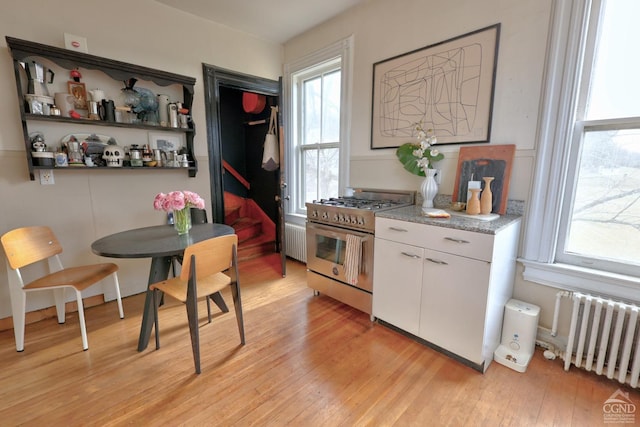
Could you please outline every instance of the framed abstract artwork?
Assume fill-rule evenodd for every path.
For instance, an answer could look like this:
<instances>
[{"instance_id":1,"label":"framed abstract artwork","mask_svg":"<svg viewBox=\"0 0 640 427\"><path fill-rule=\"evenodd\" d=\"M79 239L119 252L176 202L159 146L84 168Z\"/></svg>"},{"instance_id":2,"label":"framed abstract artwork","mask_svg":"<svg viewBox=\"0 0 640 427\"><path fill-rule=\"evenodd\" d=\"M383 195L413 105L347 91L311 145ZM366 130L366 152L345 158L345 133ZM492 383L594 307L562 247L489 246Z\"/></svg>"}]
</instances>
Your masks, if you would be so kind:
<instances>
[{"instance_id":1,"label":"framed abstract artwork","mask_svg":"<svg viewBox=\"0 0 640 427\"><path fill-rule=\"evenodd\" d=\"M371 149L398 147L414 137L417 122L425 129L431 129L438 139L438 144L456 144L489 142L490 134L500 28L500 23L378 62L373 65L373 82L371 136Z\"/></svg>"}]
</instances>

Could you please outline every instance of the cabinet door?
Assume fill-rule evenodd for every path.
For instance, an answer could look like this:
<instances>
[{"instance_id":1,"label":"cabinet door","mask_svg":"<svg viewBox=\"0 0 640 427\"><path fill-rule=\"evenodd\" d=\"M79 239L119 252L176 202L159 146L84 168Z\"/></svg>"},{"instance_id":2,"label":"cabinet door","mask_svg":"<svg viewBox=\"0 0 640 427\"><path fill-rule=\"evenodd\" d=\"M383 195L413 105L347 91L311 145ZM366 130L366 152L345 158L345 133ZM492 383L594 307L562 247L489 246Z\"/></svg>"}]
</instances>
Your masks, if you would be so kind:
<instances>
[{"instance_id":1,"label":"cabinet door","mask_svg":"<svg viewBox=\"0 0 640 427\"><path fill-rule=\"evenodd\" d=\"M374 253L373 315L399 328L417 336L420 316L420 299L422 284L422 261L424 249L413 246L376 238Z\"/></svg>"},{"instance_id":2,"label":"cabinet door","mask_svg":"<svg viewBox=\"0 0 640 427\"><path fill-rule=\"evenodd\" d=\"M490 263L431 250L425 250L422 285L423 283L419 336L436 345L478 364L483 362L482 351L488 290L489 285Z\"/></svg>"}]
</instances>

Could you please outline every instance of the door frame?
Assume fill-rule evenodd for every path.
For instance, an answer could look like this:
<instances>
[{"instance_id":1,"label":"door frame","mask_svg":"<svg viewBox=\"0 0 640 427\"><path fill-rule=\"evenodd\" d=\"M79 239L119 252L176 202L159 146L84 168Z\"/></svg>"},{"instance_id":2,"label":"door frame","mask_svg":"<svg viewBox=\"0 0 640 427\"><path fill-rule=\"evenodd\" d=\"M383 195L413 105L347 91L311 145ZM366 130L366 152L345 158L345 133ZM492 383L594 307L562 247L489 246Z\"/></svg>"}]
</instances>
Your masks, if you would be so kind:
<instances>
[{"instance_id":1,"label":"door frame","mask_svg":"<svg viewBox=\"0 0 640 427\"><path fill-rule=\"evenodd\" d=\"M256 76L240 73L203 63L205 105L209 167L211 199L212 223L224 223L224 195L222 163L222 148L220 118L220 86L249 91L278 98L278 105L282 104L280 84L279 80L272 80Z\"/></svg>"}]
</instances>

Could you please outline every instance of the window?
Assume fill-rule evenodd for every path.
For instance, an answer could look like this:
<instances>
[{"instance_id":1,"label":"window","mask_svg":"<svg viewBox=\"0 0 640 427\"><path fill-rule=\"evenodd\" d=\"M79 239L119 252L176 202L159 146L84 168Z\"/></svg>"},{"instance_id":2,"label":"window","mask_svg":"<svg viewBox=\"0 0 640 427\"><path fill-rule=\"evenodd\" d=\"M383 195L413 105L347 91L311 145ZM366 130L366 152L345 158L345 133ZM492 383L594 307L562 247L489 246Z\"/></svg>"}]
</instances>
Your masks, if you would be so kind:
<instances>
[{"instance_id":1,"label":"window","mask_svg":"<svg viewBox=\"0 0 640 427\"><path fill-rule=\"evenodd\" d=\"M348 158L348 122L347 107L350 97L349 91L351 39L347 39L293 63L285 65L285 98L289 109L287 135L290 135L287 148L287 181L289 185L289 199L287 221L295 221L292 216L306 216L305 203L320 199L339 196L346 185Z\"/></svg>"},{"instance_id":2,"label":"window","mask_svg":"<svg viewBox=\"0 0 640 427\"><path fill-rule=\"evenodd\" d=\"M296 139L294 157L298 159L299 170L296 174L299 178L299 196L297 200L302 204L323 198L336 197L339 193L340 123L340 96L341 62L339 58L304 72L293 75L295 103L301 106L294 116L299 132Z\"/></svg>"},{"instance_id":3,"label":"window","mask_svg":"<svg viewBox=\"0 0 640 427\"><path fill-rule=\"evenodd\" d=\"M605 0L600 4L594 2L587 34L584 59L583 75L577 96L577 108L572 141L573 153L569 162L575 166L568 177L568 184L564 194L565 203L559 236L559 245L556 257L558 261L615 272L639 275L640 259L640 102L640 85L636 76L640 60L633 53L636 40L640 40L640 28L635 20L640 14L640 3L636 0Z\"/></svg>"},{"instance_id":4,"label":"window","mask_svg":"<svg viewBox=\"0 0 640 427\"><path fill-rule=\"evenodd\" d=\"M526 279L566 287L637 299L640 271L640 102L640 82L636 76L640 60L635 53L635 41L640 39L640 28L635 20L640 14L640 3L635 0L573 0L557 6L548 66L548 74L536 180L528 225L523 259Z\"/></svg>"}]
</instances>

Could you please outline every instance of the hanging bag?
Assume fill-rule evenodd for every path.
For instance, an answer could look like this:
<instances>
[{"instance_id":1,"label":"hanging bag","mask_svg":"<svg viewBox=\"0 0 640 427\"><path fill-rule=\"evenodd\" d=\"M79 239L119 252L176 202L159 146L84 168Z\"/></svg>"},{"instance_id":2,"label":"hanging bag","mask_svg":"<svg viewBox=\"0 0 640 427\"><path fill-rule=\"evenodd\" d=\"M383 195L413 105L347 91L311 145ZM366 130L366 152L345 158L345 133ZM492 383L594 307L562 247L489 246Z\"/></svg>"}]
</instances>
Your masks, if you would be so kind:
<instances>
[{"instance_id":1,"label":"hanging bag","mask_svg":"<svg viewBox=\"0 0 640 427\"><path fill-rule=\"evenodd\" d=\"M274 171L278 169L279 165L279 146L276 131L276 121L277 107L271 107L271 113L268 132L265 137L263 157L262 160L262 168L267 171Z\"/></svg>"}]
</instances>

